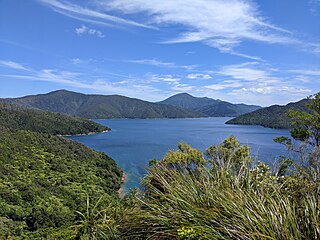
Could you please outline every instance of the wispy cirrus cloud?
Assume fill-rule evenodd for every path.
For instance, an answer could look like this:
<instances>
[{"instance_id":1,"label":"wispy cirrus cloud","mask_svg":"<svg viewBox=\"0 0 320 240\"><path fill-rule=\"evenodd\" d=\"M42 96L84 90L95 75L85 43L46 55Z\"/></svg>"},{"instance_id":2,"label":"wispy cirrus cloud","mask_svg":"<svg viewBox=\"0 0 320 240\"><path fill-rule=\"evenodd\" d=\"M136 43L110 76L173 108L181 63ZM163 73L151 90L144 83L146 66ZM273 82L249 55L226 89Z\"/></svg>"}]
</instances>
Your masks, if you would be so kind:
<instances>
[{"instance_id":1,"label":"wispy cirrus cloud","mask_svg":"<svg viewBox=\"0 0 320 240\"><path fill-rule=\"evenodd\" d=\"M257 6L252 1L230 0L203 0L199 1L187 0L177 0L164 2L160 0L149 1L139 0L110 0L106 1L96 1L97 5L106 10L111 9L119 10L128 15L139 13L147 13L146 21L151 24L161 27L169 26L183 26L184 30L180 31L180 35L164 41L168 43L200 42L216 48L223 52L233 54L258 60L259 57L252 56L245 54L239 53L234 49L244 41L256 41L271 44L293 44L298 42L291 35L290 31L270 23L263 18L260 14Z\"/></svg>"},{"instance_id":2,"label":"wispy cirrus cloud","mask_svg":"<svg viewBox=\"0 0 320 240\"><path fill-rule=\"evenodd\" d=\"M68 2L69 1L53 0L37 0L45 5L51 8L55 11L68 17L91 23L109 26L114 26L123 25L147 28L153 29L154 27L134 21L111 15L101 11L92 9Z\"/></svg>"},{"instance_id":3,"label":"wispy cirrus cloud","mask_svg":"<svg viewBox=\"0 0 320 240\"><path fill-rule=\"evenodd\" d=\"M276 95L284 93L289 95L293 95L295 94L303 97L307 94L313 92L305 86L301 86L298 78L295 79L290 77L286 77L290 79L288 79L278 76L278 70L261 64L257 62L249 62L245 63L232 65L223 66L217 73L217 74L233 78L235 82L240 83L237 89L233 89L229 94L236 95L236 94L243 95L257 94L272 95Z\"/></svg>"},{"instance_id":4,"label":"wispy cirrus cloud","mask_svg":"<svg viewBox=\"0 0 320 240\"><path fill-rule=\"evenodd\" d=\"M27 67L26 67L19 63L11 61L0 60L0 65L2 65L2 66L17 70L22 70L27 71L31 70Z\"/></svg>"},{"instance_id":5,"label":"wispy cirrus cloud","mask_svg":"<svg viewBox=\"0 0 320 240\"><path fill-rule=\"evenodd\" d=\"M312 91L308 89L304 88L289 86L266 86L264 87L255 87L243 88L235 90L232 91L232 94L244 94L249 93L258 94L262 94L266 95L267 94L271 94L276 92L279 93L288 94L292 95L293 94L297 94L301 95L305 97L306 95L311 93Z\"/></svg>"},{"instance_id":6,"label":"wispy cirrus cloud","mask_svg":"<svg viewBox=\"0 0 320 240\"><path fill-rule=\"evenodd\" d=\"M275 44L296 45L305 51L318 55L320 55L319 44L300 40L294 33L289 30L271 23L262 15L258 5L252 1L236 0L201 0L197 1L189 0L182 0L168 1L164 2L160 0L147 1L141 0L94 0L89 2L76 4L69 1L61 0L37 0L55 11L68 17L93 24L103 25L109 27L123 27L127 26L159 30L164 33L169 28L177 28L176 35L168 32L166 39L156 42L170 44L177 43L200 42L206 45L217 49L221 52L258 61L265 61L262 57L249 53L244 53L239 50L244 42L258 42L266 44ZM319 0L310 0L311 6L317 6Z\"/></svg>"},{"instance_id":7,"label":"wispy cirrus cloud","mask_svg":"<svg viewBox=\"0 0 320 240\"><path fill-rule=\"evenodd\" d=\"M320 76L320 69L297 69L295 70L289 70L289 72L294 73L305 75Z\"/></svg>"},{"instance_id":8,"label":"wispy cirrus cloud","mask_svg":"<svg viewBox=\"0 0 320 240\"><path fill-rule=\"evenodd\" d=\"M173 74L149 74L151 73L147 74L146 75L144 82L149 83L166 83L170 85L171 84L179 84L181 79L180 77L172 75Z\"/></svg>"},{"instance_id":9,"label":"wispy cirrus cloud","mask_svg":"<svg viewBox=\"0 0 320 240\"><path fill-rule=\"evenodd\" d=\"M218 98L232 102L242 102L254 104L259 104L264 106L276 103L284 104L289 100L296 101L312 93L308 86L313 86L314 81L309 82L303 81L299 78L301 71L292 73L292 78L287 79L278 75L281 70L274 69L269 66L261 66L261 63L251 62L234 65L221 66L216 70L210 72L211 78L204 81L193 81L188 78L188 74L164 74L148 73L141 76L136 76L107 72L70 71L70 70L48 68L38 69L27 67L20 63L11 61L0 60L0 66L2 74L0 76L0 81L11 81L10 79L25 81L38 81L54 83L64 88L69 87L79 89L85 89L106 94L119 94L138 98L142 97L147 100L158 101L176 93L183 92L187 92L200 96L206 96L214 98ZM319 72L312 70L304 73L314 77L318 77Z\"/></svg>"},{"instance_id":10,"label":"wispy cirrus cloud","mask_svg":"<svg viewBox=\"0 0 320 240\"><path fill-rule=\"evenodd\" d=\"M247 62L241 64L227 65L222 67L215 73L222 75L223 75L244 81L256 81L254 82L260 81L269 82L273 79L274 82L274 77L272 77L270 73L272 70L268 71L266 67L263 68L259 67L259 63L255 62Z\"/></svg>"},{"instance_id":11,"label":"wispy cirrus cloud","mask_svg":"<svg viewBox=\"0 0 320 240\"><path fill-rule=\"evenodd\" d=\"M167 62L155 59L137 59L135 60L124 60L124 62L126 62L138 64L148 65L160 67L169 68L180 68L188 70L192 70L198 66L196 65L179 65L173 62Z\"/></svg>"},{"instance_id":12,"label":"wispy cirrus cloud","mask_svg":"<svg viewBox=\"0 0 320 240\"><path fill-rule=\"evenodd\" d=\"M95 36L99 38L104 38L105 36L101 31L94 29L88 27L84 25L83 25L80 27L75 29L75 33L80 36L85 35L91 35Z\"/></svg>"},{"instance_id":13,"label":"wispy cirrus cloud","mask_svg":"<svg viewBox=\"0 0 320 240\"><path fill-rule=\"evenodd\" d=\"M1 74L0 77L16 79L27 81L36 81L56 83L64 87L70 87L82 89L93 90L101 93L110 94L121 94L127 96L139 98L143 95L145 97L149 99L159 99L163 95L163 90L157 89L150 85L143 84L129 76L107 73L106 76L116 76L116 78L122 77L116 81L110 81L104 77L100 77L88 76L84 73L67 71L58 69L40 69L40 70L24 67L22 64L10 61L0 61L0 66L5 68L17 70L19 72L12 74Z\"/></svg>"}]
</instances>

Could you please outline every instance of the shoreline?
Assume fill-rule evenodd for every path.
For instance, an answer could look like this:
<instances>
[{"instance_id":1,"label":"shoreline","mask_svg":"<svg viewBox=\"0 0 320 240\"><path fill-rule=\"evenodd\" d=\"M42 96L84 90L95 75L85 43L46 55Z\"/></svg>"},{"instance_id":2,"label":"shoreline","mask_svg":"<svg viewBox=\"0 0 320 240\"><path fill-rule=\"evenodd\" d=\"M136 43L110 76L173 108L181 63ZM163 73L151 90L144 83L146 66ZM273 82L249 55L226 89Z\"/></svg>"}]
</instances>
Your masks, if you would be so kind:
<instances>
[{"instance_id":1,"label":"shoreline","mask_svg":"<svg viewBox=\"0 0 320 240\"><path fill-rule=\"evenodd\" d=\"M55 136L64 137L81 136L84 136L96 134L110 132L111 130L112 129L107 129L109 130L105 130L100 132L92 132L80 134L76 134L72 135L71 134L65 135L61 135L59 134Z\"/></svg>"},{"instance_id":2,"label":"shoreline","mask_svg":"<svg viewBox=\"0 0 320 240\"><path fill-rule=\"evenodd\" d=\"M121 178L121 186L118 191L118 193L121 198L125 196L124 187L124 185L128 179L128 176L124 171Z\"/></svg>"}]
</instances>

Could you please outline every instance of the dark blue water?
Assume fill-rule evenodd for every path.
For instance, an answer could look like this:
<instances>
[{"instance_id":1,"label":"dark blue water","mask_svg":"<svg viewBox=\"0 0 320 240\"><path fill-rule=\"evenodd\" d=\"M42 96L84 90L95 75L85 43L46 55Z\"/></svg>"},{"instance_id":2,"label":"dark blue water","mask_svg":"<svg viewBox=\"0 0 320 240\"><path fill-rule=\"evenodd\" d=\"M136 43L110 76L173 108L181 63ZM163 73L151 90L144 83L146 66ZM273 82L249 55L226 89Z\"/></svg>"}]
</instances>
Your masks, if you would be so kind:
<instances>
[{"instance_id":1,"label":"dark blue water","mask_svg":"<svg viewBox=\"0 0 320 240\"><path fill-rule=\"evenodd\" d=\"M128 178L124 187L126 191L131 188L138 187L140 183L141 177L145 174L145 170L150 159L161 159L168 150L172 149L176 149L179 142L183 141L200 150L204 150L210 145L219 143L229 136L234 134L241 143L250 145L252 149L251 152L260 159L268 163L274 163L276 156L288 154L285 147L279 144L273 142L273 138L280 136L289 136L288 130L282 130L265 128L258 126L228 125L223 124L231 118L202 118L198 119L130 119L108 120L97 120L95 121L111 128L112 132L83 136L75 136L70 138L80 142L96 150L104 152L113 158L117 163L126 173Z\"/></svg>"}]
</instances>

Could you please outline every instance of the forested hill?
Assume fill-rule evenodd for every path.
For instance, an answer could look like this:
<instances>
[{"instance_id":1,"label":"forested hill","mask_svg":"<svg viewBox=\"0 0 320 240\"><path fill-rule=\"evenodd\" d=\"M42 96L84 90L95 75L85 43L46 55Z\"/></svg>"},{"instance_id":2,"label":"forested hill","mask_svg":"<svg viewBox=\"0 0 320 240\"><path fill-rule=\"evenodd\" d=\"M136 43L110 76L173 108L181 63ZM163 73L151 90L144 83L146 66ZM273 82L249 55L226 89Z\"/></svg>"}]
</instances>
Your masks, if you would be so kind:
<instances>
[{"instance_id":1,"label":"forested hill","mask_svg":"<svg viewBox=\"0 0 320 240\"><path fill-rule=\"evenodd\" d=\"M242 114L254 111L262 107L254 105L238 104L233 104L225 101L217 100L206 97L195 97L189 94L185 93L181 93L170 97L158 103L165 104L180 107L190 110L204 116L211 117L238 116Z\"/></svg>"},{"instance_id":2,"label":"forested hill","mask_svg":"<svg viewBox=\"0 0 320 240\"><path fill-rule=\"evenodd\" d=\"M253 112L245 114L230 120L225 123L230 124L253 125L260 125L265 127L276 128L290 128L290 120L288 116L288 111L291 109L301 111L307 111L306 105L308 101L307 99L304 99L298 102L290 103L284 106L275 105L257 110Z\"/></svg>"},{"instance_id":3,"label":"forested hill","mask_svg":"<svg viewBox=\"0 0 320 240\"><path fill-rule=\"evenodd\" d=\"M89 95L62 90L58 90L47 94L42 94L12 99L3 99L3 101L14 103L22 106L41 109L44 110L69 114L86 118L107 118L177 118L198 117L201 115L188 110L173 106L154 103L132 98L130 98L118 95Z\"/></svg>"},{"instance_id":4,"label":"forested hill","mask_svg":"<svg viewBox=\"0 0 320 240\"><path fill-rule=\"evenodd\" d=\"M59 113L55 113L41 110L33 109L29 109L19 106L13 104L5 103L0 103L0 125L12 129L23 130L27 130L44 133L48 133L56 135L71 135L82 134L95 133L104 131L109 130L109 128L89 120L77 117L74 117Z\"/></svg>"},{"instance_id":5,"label":"forested hill","mask_svg":"<svg viewBox=\"0 0 320 240\"><path fill-rule=\"evenodd\" d=\"M47 236L53 231L59 232L61 228L68 232L72 231L71 227L82 218L75 211L86 212L88 196L91 201L96 201L102 196L117 196L122 182L122 170L116 165L115 161L103 153L97 152L81 144L53 134L85 134L91 132L103 131L108 128L86 119L76 118L62 114L33 109L26 109L20 106L0 102L0 218L0 239L48 239ZM63 236L55 236L49 239L68 239Z\"/></svg>"},{"instance_id":6,"label":"forested hill","mask_svg":"<svg viewBox=\"0 0 320 240\"><path fill-rule=\"evenodd\" d=\"M80 216L76 211L86 212L87 195L93 201L105 194L112 194L116 195L121 183L122 172L113 160L104 154L94 151L79 143L60 137L47 134L21 130L10 130L0 126L0 219L0 239L15 239L7 236L21 236L17 239L47 239L44 234L48 234L54 229L56 230L74 224ZM51 239L65 239L64 237Z\"/></svg>"}]
</instances>

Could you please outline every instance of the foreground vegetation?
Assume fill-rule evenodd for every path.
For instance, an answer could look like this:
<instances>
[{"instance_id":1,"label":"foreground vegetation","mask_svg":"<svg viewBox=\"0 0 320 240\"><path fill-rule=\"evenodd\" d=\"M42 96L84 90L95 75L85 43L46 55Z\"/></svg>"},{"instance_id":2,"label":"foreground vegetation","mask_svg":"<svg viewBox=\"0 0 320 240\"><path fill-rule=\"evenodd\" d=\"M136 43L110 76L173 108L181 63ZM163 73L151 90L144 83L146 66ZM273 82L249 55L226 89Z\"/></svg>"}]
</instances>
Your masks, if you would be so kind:
<instances>
[{"instance_id":1,"label":"foreground vegetation","mask_svg":"<svg viewBox=\"0 0 320 240\"><path fill-rule=\"evenodd\" d=\"M99 175L95 171L76 186L71 184L68 192L64 196L67 200L69 196L80 196L78 204L73 206L65 216L72 216L64 219L64 224L53 214L67 211L60 204L64 203L64 198L59 202L50 199L50 195L43 195L39 192L34 193L34 198L43 197L42 202L32 201L31 218L21 216L13 221L9 214L2 210L0 221L1 233L4 238L21 239L193 239L320 239L320 93L310 100L309 113L293 111L289 113L292 120L291 138L281 137L274 140L284 145L291 151L297 162L285 157L280 157L277 166L271 167L251 157L249 146L241 145L232 135L220 144L211 146L203 153L184 143L180 143L177 151L169 151L160 161L151 160L148 172L143 181L143 189L133 191L121 199L112 194L112 189L101 191L110 185L96 180ZM9 160L0 166L7 166L1 179L11 178L11 172L20 174L33 173L32 168L19 173L22 164L10 164L9 161L14 161L14 154L6 153L1 158ZM18 187L25 181L30 181L30 176L26 176L23 181L15 181L13 177L6 181L8 186L17 186L18 190L12 187L7 187L8 191L6 198L2 198L2 206L15 200L16 193L22 192ZM48 184L43 186L43 191L53 193L55 188L61 189L61 182L48 182L44 177L44 181L38 182L32 186L37 187L43 182ZM42 164L51 156L39 157L37 152L38 161ZM9 145L4 145L3 150L10 149ZM67 152L66 156L74 154L76 152ZM24 204L28 205L29 201L23 199ZM43 164L38 170L40 175ZM44 225L32 224L39 222ZM17 145L11 148L17 150ZM47 166L52 166L50 160ZM64 161L61 167L68 163ZM86 176L89 169L85 169ZM34 219L30 223L27 219ZM21 147L27 143L22 142ZM95 157L91 155L88 160ZM77 192L78 187L83 188ZM37 145L37 149L43 148ZM120 186L114 185L114 189ZM110 190L111 194L105 194ZM44 199L50 203L45 203Z\"/></svg>"},{"instance_id":2,"label":"foreground vegetation","mask_svg":"<svg viewBox=\"0 0 320 240\"><path fill-rule=\"evenodd\" d=\"M33 232L37 234L69 226L79 219L76 210L85 211L87 195L96 200L103 194L116 195L121 183L122 172L111 158L102 153L95 152L81 144L63 138L41 133L17 130L13 131L1 127L0 146L0 228L0 240L5 236L16 235L25 237ZM34 239L36 235L31 235L30 239Z\"/></svg>"}]
</instances>

